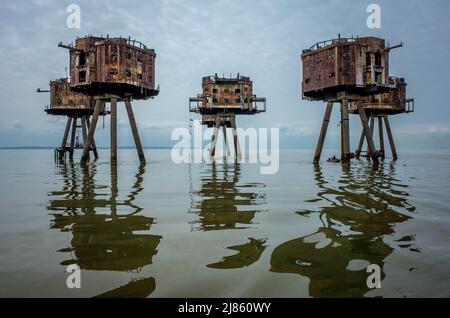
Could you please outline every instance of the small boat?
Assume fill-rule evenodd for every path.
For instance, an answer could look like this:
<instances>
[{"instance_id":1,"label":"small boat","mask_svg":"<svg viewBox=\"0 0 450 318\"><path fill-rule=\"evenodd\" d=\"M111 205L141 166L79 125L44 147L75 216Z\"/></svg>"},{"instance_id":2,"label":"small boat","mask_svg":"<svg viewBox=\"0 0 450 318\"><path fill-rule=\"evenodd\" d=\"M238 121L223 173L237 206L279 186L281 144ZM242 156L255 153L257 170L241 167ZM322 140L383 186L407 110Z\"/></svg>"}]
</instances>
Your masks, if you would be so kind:
<instances>
[{"instance_id":1,"label":"small boat","mask_svg":"<svg viewBox=\"0 0 450 318\"><path fill-rule=\"evenodd\" d=\"M332 157L327 159L327 163L328 162L340 163L338 162L342 161L334 156Z\"/></svg>"}]
</instances>

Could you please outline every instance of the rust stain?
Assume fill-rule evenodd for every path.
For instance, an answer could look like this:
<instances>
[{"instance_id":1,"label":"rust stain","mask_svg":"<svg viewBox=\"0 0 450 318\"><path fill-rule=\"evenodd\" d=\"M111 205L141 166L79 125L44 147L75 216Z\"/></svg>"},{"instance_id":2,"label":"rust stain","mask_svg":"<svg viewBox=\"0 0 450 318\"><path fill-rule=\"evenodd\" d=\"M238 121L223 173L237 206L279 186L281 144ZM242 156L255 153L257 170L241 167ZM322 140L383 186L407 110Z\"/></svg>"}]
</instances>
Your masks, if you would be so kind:
<instances>
[{"instance_id":1,"label":"rust stain","mask_svg":"<svg viewBox=\"0 0 450 318\"><path fill-rule=\"evenodd\" d=\"M225 112L244 114L252 114L265 111L266 98L260 98L253 94L253 84L249 77L242 76L238 75L237 77L231 78L220 77L216 75L212 76L206 76L202 78L202 94L197 95L195 98L190 98L190 111L202 113ZM263 103L263 107L258 107Z\"/></svg>"},{"instance_id":2,"label":"rust stain","mask_svg":"<svg viewBox=\"0 0 450 318\"><path fill-rule=\"evenodd\" d=\"M50 82L50 109L88 109L92 110L95 106L95 102L94 98L83 94L78 92L75 92L70 89L70 85L67 78L63 78Z\"/></svg>"},{"instance_id":3,"label":"rust stain","mask_svg":"<svg viewBox=\"0 0 450 318\"><path fill-rule=\"evenodd\" d=\"M344 38L340 38L317 43L309 49L304 50L301 56L303 67L302 93L304 98L314 100L319 100L326 99L328 95L335 94L340 91L345 91L351 93L360 94L369 92L374 93L388 89L389 83L389 52L391 48L386 47L384 39L372 37Z\"/></svg>"},{"instance_id":4,"label":"rust stain","mask_svg":"<svg viewBox=\"0 0 450 318\"><path fill-rule=\"evenodd\" d=\"M414 111L410 104L415 101L412 99L407 99L406 88L407 85L404 78L389 77L389 89L387 92L365 96L360 100L361 106L373 115L390 115ZM349 111L352 113L358 113L357 102L353 101L349 103Z\"/></svg>"},{"instance_id":5,"label":"rust stain","mask_svg":"<svg viewBox=\"0 0 450 318\"><path fill-rule=\"evenodd\" d=\"M70 50L70 64L71 78L70 85L73 90L80 91L90 95L96 95L104 93L114 94L124 97L130 96L136 99L146 99L157 95L160 91L155 88L155 62L156 54L154 50L147 47L139 41L123 38L109 38L88 36L81 38L77 38L74 45L59 45Z\"/></svg>"}]
</instances>

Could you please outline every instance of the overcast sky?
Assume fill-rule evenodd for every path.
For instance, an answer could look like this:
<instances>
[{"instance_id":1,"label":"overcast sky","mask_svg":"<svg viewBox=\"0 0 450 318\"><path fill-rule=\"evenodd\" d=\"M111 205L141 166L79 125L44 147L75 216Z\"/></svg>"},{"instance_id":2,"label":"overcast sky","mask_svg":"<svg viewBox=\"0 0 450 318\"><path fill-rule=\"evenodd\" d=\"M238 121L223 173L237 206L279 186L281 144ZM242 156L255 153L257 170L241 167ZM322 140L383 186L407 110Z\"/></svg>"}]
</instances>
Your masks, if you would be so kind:
<instances>
[{"instance_id":1,"label":"overcast sky","mask_svg":"<svg viewBox=\"0 0 450 318\"><path fill-rule=\"evenodd\" d=\"M268 100L268 113L238 119L239 127L280 127L281 146L288 147L310 148L315 145L324 110L324 103L302 101L300 91L301 73L300 52L318 41L327 40L340 34L344 36L381 36L392 44L405 43L403 48L391 52L390 74L405 77L408 83L408 95L416 100L416 113L391 117L391 125L399 146L411 148L450 148L450 104L446 95L450 89L450 50L449 29L450 1L369 1L231 0L73 1L39 0L0 1L0 146L56 146L62 137L65 119L46 115L43 107L49 103L49 94L36 94L36 88L47 88L49 80L64 76L68 61L68 51L57 47L60 41L68 43L86 34L132 37L157 50L156 81L160 86L160 94L153 100L135 102L134 107L144 146L171 146L170 135L172 128L189 125L188 98L201 92L201 76L217 73L248 75L254 82L254 93ZM119 107L119 146L133 145L124 107ZM371 2L381 5L381 29L368 29L366 8ZM66 8L71 2L81 6L81 29L68 29ZM338 106L334 111L327 141L329 147L338 147ZM108 146L108 117L104 128L100 120L96 144ZM360 133L359 118L351 116L352 150Z\"/></svg>"}]
</instances>

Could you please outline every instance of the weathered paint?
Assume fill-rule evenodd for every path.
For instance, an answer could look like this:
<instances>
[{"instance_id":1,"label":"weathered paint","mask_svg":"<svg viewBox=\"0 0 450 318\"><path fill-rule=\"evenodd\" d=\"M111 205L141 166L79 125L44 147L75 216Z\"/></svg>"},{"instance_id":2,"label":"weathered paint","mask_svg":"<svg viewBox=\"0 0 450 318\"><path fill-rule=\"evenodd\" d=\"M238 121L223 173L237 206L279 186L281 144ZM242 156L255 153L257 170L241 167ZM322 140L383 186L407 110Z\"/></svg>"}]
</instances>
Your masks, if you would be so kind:
<instances>
[{"instance_id":1,"label":"weathered paint","mask_svg":"<svg viewBox=\"0 0 450 318\"><path fill-rule=\"evenodd\" d=\"M160 91L155 88L155 62L156 54L154 50L148 48L140 42L123 38L108 38L88 36L76 39L74 46L69 46L59 45L70 50L71 87L75 90L84 92L90 95L99 95L103 93L115 94L121 97L132 97L135 99L147 99L157 95Z\"/></svg>"},{"instance_id":2,"label":"weathered paint","mask_svg":"<svg viewBox=\"0 0 450 318\"><path fill-rule=\"evenodd\" d=\"M214 76L207 76L202 78L202 86L203 92L195 98L190 98L190 111L205 114L213 114L223 112L231 112L237 114L253 114L265 111L266 98L257 98L253 93L253 84L249 77L239 76L232 78L219 77L216 75ZM263 108L258 107L259 103L263 103ZM193 108L192 103L196 103Z\"/></svg>"},{"instance_id":3,"label":"weathered paint","mask_svg":"<svg viewBox=\"0 0 450 318\"><path fill-rule=\"evenodd\" d=\"M61 115L65 115L69 113L74 114L78 111L82 112L87 114L92 113L95 105L95 100L93 98L81 93L72 91L69 83L67 78L64 78L56 80L50 82L50 104L46 111L47 113L52 114Z\"/></svg>"},{"instance_id":4,"label":"weathered paint","mask_svg":"<svg viewBox=\"0 0 450 318\"><path fill-rule=\"evenodd\" d=\"M410 100L406 96L406 88L407 84L403 78L390 77L389 82L389 90L383 93L366 96L363 96L360 102L363 109L367 111L372 115L389 115L402 113L410 111L407 105ZM354 101L350 103L350 112L356 114L358 113L357 102Z\"/></svg>"},{"instance_id":5,"label":"weathered paint","mask_svg":"<svg viewBox=\"0 0 450 318\"><path fill-rule=\"evenodd\" d=\"M318 43L309 49L303 51L301 56L303 67L302 93L304 98L314 100L325 100L329 94L333 94L340 91L345 91L351 93L367 93L381 91L388 85L389 63L389 49L385 45L385 40L373 37L360 37L356 38L340 38Z\"/></svg>"}]
</instances>

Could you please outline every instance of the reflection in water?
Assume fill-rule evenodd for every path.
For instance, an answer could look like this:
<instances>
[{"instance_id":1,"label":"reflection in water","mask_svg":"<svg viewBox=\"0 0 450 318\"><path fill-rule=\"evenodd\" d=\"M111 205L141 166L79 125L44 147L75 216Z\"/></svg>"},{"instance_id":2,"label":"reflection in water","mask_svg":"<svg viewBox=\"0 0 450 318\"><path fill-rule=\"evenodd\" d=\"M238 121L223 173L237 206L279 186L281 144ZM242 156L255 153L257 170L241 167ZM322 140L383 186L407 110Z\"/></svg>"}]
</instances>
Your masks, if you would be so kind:
<instances>
[{"instance_id":1,"label":"reflection in water","mask_svg":"<svg viewBox=\"0 0 450 318\"><path fill-rule=\"evenodd\" d=\"M111 187L95 185L96 166L85 166L81 168L70 163L67 163L60 167L64 185L62 191L50 192L50 197L59 197L50 201L48 208L52 212L53 218L51 228L58 229L63 232L71 232L73 237L68 247L62 248L59 252L70 253L70 259L63 261L61 265L77 264L82 269L88 270L140 272L144 266L152 264L152 257L156 255L161 236L157 235L144 234L135 232L148 231L155 219L137 214L143 209L133 203L136 197L143 189L142 185L145 166L141 164L135 177L136 179L131 191L124 200L118 200L119 192L118 188L117 165L111 165ZM155 288L155 278L141 278L134 280L128 284L98 296L99 297L147 297ZM118 209L128 211L123 214L118 213ZM104 209L106 213L99 213Z\"/></svg>"},{"instance_id":2,"label":"reflection in water","mask_svg":"<svg viewBox=\"0 0 450 318\"><path fill-rule=\"evenodd\" d=\"M225 162L221 165L217 165L214 161L212 164L207 166L207 171L203 173L201 184L201 188L198 192L191 191L193 199L191 212L199 214L199 221L194 223L194 229L203 231L231 229L243 229L248 228L251 224L256 212L261 212L256 207L265 202L265 193L261 193L261 189L265 185L260 183L240 184L239 180L241 172L240 163L234 163L232 164Z\"/></svg>"},{"instance_id":3,"label":"reflection in water","mask_svg":"<svg viewBox=\"0 0 450 318\"><path fill-rule=\"evenodd\" d=\"M97 296L94 298L143 298L149 295L155 290L156 286L155 279L152 277L146 278L135 280L125 285L120 287Z\"/></svg>"},{"instance_id":4,"label":"reflection in water","mask_svg":"<svg viewBox=\"0 0 450 318\"><path fill-rule=\"evenodd\" d=\"M254 224L253 219L256 213L262 211L257 206L265 203L265 193L261 192L265 185L260 183L240 183L241 171L241 167L239 163L235 162L230 164L224 161L222 165L218 165L214 162L207 166L207 170L203 174L201 181L201 189L198 191L191 190L192 204L191 212L199 214L199 221L193 222L194 230L208 231L215 230L245 229ZM219 262L207 265L207 267L217 269L233 269L248 266L258 261L266 247L264 239L249 238L249 242L240 245L227 247L238 252L237 254L225 257Z\"/></svg>"},{"instance_id":5,"label":"reflection in water","mask_svg":"<svg viewBox=\"0 0 450 318\"><path fill-rule=\"evenodd\" d=\"M395 178L395 168L392 164L386 172L382 165L378 171L370 170L372 168L343 167L343 172L336 185L331 184L324 179L321 168L317 165L315 169L315 180L319 190L317 197L309 202L321 205L318 211L301 211L297 213L306 216L318 215L322 225L315 233L288 241L275 248L271 257L271 271L282 273L296 273L310 278L309 292L312 297L362 297L369 291L366 284L367 275L366 270L368 264L376 264L380 266L384 278L383 267L386 259L392 252L395 247L390 245L386 241L387 236L394 233L396 224L404 222L409 219L404 213L412 212L416 209L407 203L408 193L403 190L408 186L400 184ZM412 251L418 251L411 247L413 236L408 236L398 241L408 241L405 246L400 243L399 247L408 247Z\"/></svg>"},{"instance_id":6,"label":"reflection in water","mask_svg":"<svg viewBox=\"0 0 450 318\"><path fill-rule=\"evenodd\" d=\"M218 269L228 269L241 268L247 266L249 266L257 261L258 261L266 247L264 244L266 240L258 240L253 238L249 238L249 242L245 244L234 246L228 247L228 249L235 250L239 253L234 255L224 257L220 262L207 265L207 267Z\"/></svg>"}]
</instances>

